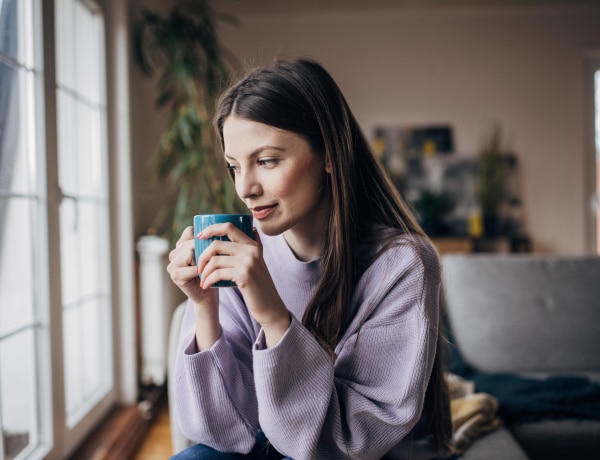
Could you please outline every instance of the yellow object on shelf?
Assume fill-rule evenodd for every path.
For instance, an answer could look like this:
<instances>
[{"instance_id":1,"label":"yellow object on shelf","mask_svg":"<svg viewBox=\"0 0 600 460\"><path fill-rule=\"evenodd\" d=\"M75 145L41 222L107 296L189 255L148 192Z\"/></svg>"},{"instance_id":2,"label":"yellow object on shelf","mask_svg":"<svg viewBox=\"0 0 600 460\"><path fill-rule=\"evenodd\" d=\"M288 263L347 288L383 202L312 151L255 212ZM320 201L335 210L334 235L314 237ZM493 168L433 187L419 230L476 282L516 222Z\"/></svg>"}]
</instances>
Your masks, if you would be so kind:
<instances>
[{"instance_id":1,"label":"yellow object on shelf","mask_svg":"<svg viewBox=\"0 0 600 460\"><path fill-rule=\"evenodd\" d=\"M468 222L468 233L470 237L477 238L481 237L483 234L483 221L482 216L480 212L473 212L469 215Z\"/></svg>"}]
</instances>

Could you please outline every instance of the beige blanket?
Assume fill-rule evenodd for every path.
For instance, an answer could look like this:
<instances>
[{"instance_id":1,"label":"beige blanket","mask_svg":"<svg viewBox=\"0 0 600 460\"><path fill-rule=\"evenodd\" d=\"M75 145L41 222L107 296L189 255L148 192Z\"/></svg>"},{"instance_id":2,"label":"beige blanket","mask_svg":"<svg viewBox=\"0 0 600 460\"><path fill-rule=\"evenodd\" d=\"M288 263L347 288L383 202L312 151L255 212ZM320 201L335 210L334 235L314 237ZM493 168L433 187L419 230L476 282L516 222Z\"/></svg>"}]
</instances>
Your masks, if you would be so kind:
<instances>
[{"instance_id":1,"label":"beige blanket","mask_svg":"<svg viewBox=\"0 0 600 460\"><path fill-rule=\"evenodd\" d=\"M473 383L453 374L447 373L446 378L449 388L452 425L453 431L452 444L457 454L462 454L472 441L483 434L494 430L501 425L501 420L497 417L498 402L495 397L486 393L475 393Z\"/></svg>"}]
</instances>

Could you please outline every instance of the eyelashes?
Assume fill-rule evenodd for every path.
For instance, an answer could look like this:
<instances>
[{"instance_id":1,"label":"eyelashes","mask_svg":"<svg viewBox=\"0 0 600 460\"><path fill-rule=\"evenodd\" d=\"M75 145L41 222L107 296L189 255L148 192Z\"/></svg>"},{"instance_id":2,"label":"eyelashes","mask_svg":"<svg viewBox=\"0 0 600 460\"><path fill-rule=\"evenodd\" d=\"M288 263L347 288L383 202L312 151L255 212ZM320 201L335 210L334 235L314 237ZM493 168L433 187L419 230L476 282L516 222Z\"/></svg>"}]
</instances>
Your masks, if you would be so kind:
<instances>
[{"instance_id":1,"label":"eyelashes","mask_svg":"<svg viewBox=\"0 0 600 460\"><path fill-rule=\"evenodd\" d=\"M274 166L278 161L278 159L272 158L268 158L264 159L260 159L256 162L261 166L268 166L266 167Z\"/></svg>"},{"instance_id":2,"label":"eyelashes","mask_svg":"<svg viewBox=\"0 0 600 460\"><path fill-rule=\"evenodd\" d=\"M256 161L257 165L268 169L272 168L277 165L280 159L272 158L263 158ZM226 168L230 174L235 174L239 172L240 168L238 165L232 165L231 163L227 163Z\"/></svg>"}]
</instances>

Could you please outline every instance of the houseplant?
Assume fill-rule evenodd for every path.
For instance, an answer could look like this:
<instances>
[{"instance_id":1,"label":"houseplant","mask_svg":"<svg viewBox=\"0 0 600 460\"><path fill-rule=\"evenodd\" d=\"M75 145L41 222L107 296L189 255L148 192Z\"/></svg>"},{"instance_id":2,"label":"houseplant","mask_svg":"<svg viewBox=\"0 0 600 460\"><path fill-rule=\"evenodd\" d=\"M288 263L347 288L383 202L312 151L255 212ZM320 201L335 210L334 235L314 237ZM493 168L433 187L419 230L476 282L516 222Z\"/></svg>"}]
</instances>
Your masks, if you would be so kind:
<instances>
[{"instance_id":1,"label":"houseplant","mask_svg":"<svg viewBox=\"0 0 600 460\"><path fill-rule=\"evenodd\" d=\"M226 213L239 211L241 204L236 198L232 181L228 178L224 162L216 148L216 140L211 129L214 102L222 84L228 77L231 59L220 45L216 31L216 20L234 21L233 17L215 14L208 0L181 0L173 6L168 15L164 17L148 9L143 9L136 25L134 39L134 56L139 67L148 77L158 73L156 106L168 109L168 118L153 159L152 174L154 181L164 183L168 190L175 195L174 203L169 203L160 209L153 223L158 233L173 242L190 223L194 214L219 212Z\"/></svg>"},{"instance_id":2,"label":"houseplant","mask_svg":"<svg viewBox=\"0 0 600 460\"><path fill-rule=\"evenodd\" d=\"M414 200L413 207L417 214L420 223L424 231L430 236L437 236L445 233L446 229L444 219L446 215L453 207L453 203L448 194L443 191L439 192L426 188L421 190L418 199Z\"/></svg>"},{"instance_id":3,"label":"houseplant","mask_svg":"<svg viewBox=\"0 0 600 460\"><path fill-rule=\"evenodd\" d=\"M476 197L482 214L484 231L485 235L496 235L502 232L501 208L506 198L506 189L505 185L508 172L507 156L502 145L502 131L499 125L495 125L492 129L487 140L483 144L476 163Z\"/></svg>"}]
</instances>

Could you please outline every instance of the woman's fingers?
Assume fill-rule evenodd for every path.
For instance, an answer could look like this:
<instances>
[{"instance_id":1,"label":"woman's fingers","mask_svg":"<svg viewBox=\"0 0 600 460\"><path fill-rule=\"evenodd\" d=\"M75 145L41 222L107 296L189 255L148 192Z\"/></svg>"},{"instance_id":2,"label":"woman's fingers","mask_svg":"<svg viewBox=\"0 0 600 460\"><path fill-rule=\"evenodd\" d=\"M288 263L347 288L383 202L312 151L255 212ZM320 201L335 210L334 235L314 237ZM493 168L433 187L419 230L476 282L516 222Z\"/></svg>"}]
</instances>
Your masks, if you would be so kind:
<instances>
[{"instance_id":1,"label":"woman's fingers","mask_svg":"<svg viewBox=\"0 0 600 460\"><path fill-rule=\"evenodd\" d=\"M198 265L201 273L205 266L212 257L219 255L224 255L231 256L241 254L247 251L256 251L262 245L230 223L211 225L204 230L195 238L207 239L226 236L230 241L217 240L213 240L203 252L198 259Z\"/></svg>"},{"instance_id":2,"label":"woman's fingers","mask_svg":"<svg viewBox=\"0 0 600 460\"><path fill-rule=\"evenodd\" d=\"M208 284L223 280L234 281L239 286L238 281L242 280L242 275L252 272L253 263L252 262L256 257L252 248L247 248L247 245L237 243L214 241L202 254L198 262L198 271L201 275L203 288Z\"/></svg>"},{"instance_id":3,"label":"woman's fingers","mask_svg":"<svg viewBox=\"0 0 600 460\"><path fill-rule=\"evenodd\" d=\"M180 245L170 252L169 257L170 262L167 267L167 270L173 280L177 285L181 285L181 280L189 280L195 273L197 276L197 270L194 258L194 250L193 241L188 242L190 243Z\"/></svg>"},{"instance_id":4,"label":"woman's fingers","mask_svg":"<svg viewBox=\"0 0 600 460\"><path fill-rule=\"evenodd\" d=\"M196 265L191 267L187 266L185 267L179 267L169 272L171 279L176 286L183 290L187 294L187 289L195 286L199 284L199 282Z\"/></svg>"},{"instance_id":5,"label":"woman's fingers","mask_svg":"<svg viewBox=\"0 0 600 460\"><path fill-rule=\"evenodd\" d=\"M202 295L202 292L198 275L198 270L195 259L194 241L193 234L193 227L186 228L177 242L175 247L169 254L169 263L167 267L167 271L173 283L177 286L190 298L195 299Z\"/></svg>"},{"instance_id":6,"label":"woman's fingers","mask_svg":"<svg viewBox=\"0 0 600 460\"><path fill-rule=\"evenodd\" d=\"M233 224L229 222L225 223L214 224L207 227L200 233L202 239L206 239L214 237L225 236L232 242L244 242L253 240L241 230ZM194 235L197 237L199 235Z\"/></svg>"},{"instance_id":7,"label":"woman's fingers","mask_svg":"<svg viewBox=\"0 0 600 460\"><path fill-rule=\"evenodd\" d=\"M184 230L178 241L176 243L176 247L186 242L186 241L193 240L194 236L193 232L194 234L193 226L189 226L184 229Z\"/></svg>"}]
</instances>

